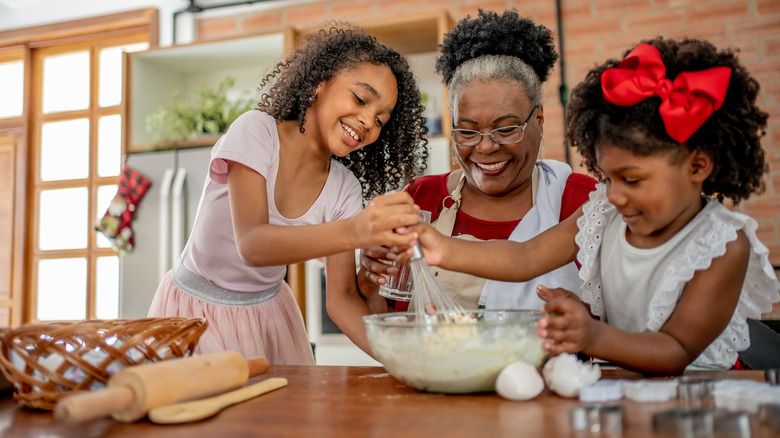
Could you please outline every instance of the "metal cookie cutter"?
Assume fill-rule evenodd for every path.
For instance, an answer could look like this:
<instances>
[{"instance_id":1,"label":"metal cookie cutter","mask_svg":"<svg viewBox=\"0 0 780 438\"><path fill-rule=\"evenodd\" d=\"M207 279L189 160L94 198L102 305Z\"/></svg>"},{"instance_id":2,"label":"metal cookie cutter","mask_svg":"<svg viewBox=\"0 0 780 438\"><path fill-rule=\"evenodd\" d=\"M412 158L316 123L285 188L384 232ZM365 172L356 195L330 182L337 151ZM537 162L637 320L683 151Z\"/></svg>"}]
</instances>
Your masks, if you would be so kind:
<instances>
[{"instance_id":1,"label":"metal cookie cutter","mask_svg":"<svg viewBox=\"0 0 780 438\"><path fill-rule=\"evenodd\" d=\"M655 413L652 418L653 430L656 433L682 437L688 437L711 436L713 432L712 412L700 409L690 408L679 408Z\"/></svg>"},{"instance_id":2,"label":"metal cookie cutter","mask_svg":"<svg viewBox=\"0 0 780 438\"><path fill-rule=\"evenodd\" d=\"M765 376L767 381L771 385L780 385L780 368L773 368L765 370Z\"/></svg>"},{"instance_id":3,"label":"metal cookie cutter","mask_svg":"<svg viewBox=\"0 0 780 438\"><path fill-rule=\"evenodd\" d=\"M745 412L713 411L713 429L716 436L720 436L738 438L750 438L751 435L749 415Z\"/></svg>"},{"instance_id":4,"label":"metal cookie cutter","mask_svg":"<svg viewBox=\"0 0 780 438\"><path fill-rule=\"evenodd\" d=\"M570 413L570 420L571 428L576 431L584 431L595 434L613 434L617 436L622 435L624 416L624 408L617 404L594 404L592 405L581 405L571 408Z\"/></svg>"},{"instance_id":5,"label":"metal cookie cutter","mask_svg":"<svg viewBox=\"0 0 780 438\"><path fill-rule=\"evenodd\" d=\"M679 399L699 399L711 396L714 385L714 379L708 378L685 376L683 376L678 379L678 386L677 390Z\"/></svg>"},{"instance_id":6,"label":"metal cookie cutter","mask_svg":"<svg viewBox=\"0 0 780 438\"><path fill-rule=\"evenodd\" d=\"M748 413L742 412L736 412L716 411L693 408L679 408L660 412L653 414L653 432L661 434L682 437L726 436L736 438L750 438L750 425Z\"/></svg>"},{"instance_id":7,"label":"metal cookie cutter","mask_svg":"<svg viewBox=\"0 0 780 438\"><path fill-rule=\"evenodd\" d=\"M774 429L775 431L780 432L780 403L773 403L769 404L762 404L759 406L758 415L760 422L768 425Z\"/></svg>"},{"instance_id":8,"label":"metal cookie cutter","mask_svg":"<svg viewBox=\"0 0 780 438\"><path fill-rule=\"evenodd\" d=\"M679 399L689 406L702 407L708 407L712 402L712 394L714 387L714 379L688 376L683 376L678 379L677 395Z\"/></svg>"}]
</instances>

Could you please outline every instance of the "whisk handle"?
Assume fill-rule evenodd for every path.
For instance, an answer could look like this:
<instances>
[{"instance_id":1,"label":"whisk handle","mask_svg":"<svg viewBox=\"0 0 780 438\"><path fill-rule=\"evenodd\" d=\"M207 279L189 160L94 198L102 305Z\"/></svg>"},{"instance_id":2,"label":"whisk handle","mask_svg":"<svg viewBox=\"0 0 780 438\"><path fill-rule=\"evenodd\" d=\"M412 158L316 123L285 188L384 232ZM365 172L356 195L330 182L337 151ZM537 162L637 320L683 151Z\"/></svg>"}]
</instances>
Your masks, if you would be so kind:
<instances>
[{"instance_id":1,"label":"whisk handle","mask_svg":"<svg viewBox=\"0 0 780 438\"><path fill-rule=\"evenodd\" d=\"M418 244L413 247L413 254L411 258L408 260L414 260L421 259L424 257L423 252L421 246Z\"/></svg>"}]
</instances>

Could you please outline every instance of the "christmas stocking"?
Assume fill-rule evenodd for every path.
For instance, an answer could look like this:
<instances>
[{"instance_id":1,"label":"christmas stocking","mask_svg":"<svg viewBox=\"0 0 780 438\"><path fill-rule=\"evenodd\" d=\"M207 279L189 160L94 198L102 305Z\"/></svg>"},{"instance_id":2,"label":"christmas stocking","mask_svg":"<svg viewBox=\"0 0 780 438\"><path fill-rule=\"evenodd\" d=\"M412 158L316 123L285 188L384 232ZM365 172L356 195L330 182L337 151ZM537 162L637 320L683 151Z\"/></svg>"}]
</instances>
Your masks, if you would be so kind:
<instances>
[{"instance_id":1,"label":"christmas stocking","mask_svg":"<svg viewBox=\"0 0 780 438\"><path fill-rule=\"evenodd\" d=\"M114 249L118 252L124 252L133 251L134 239L131 223L138 205L152 183L135 170L130 167L124 162L117 193L103 217L95 227L96 230L102 232L111 242Z\"/></svg>"}]
</instances>

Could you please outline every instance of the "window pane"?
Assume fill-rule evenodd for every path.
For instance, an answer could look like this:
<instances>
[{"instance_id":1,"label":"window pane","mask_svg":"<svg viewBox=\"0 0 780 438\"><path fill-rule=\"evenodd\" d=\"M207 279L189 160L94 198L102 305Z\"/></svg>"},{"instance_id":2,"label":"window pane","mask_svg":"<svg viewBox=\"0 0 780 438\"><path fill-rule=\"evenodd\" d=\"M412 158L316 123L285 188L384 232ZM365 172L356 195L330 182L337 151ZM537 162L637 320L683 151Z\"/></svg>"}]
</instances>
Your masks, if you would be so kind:
<instances>
[{"instance_id":1,"label":"window pane","mask_svg":"<svg viewBox=\"0 0 780 438\"><path fill-rule=\"evenodd\" d=\"M119 285L118 260L118 256L111 256L107 257L99 257L97 261L96 300L96 317L102 319L114 319L118 318L118 289Z\"/></svg>"},{"instance_id":2,"label":"window pane","mask_svg":"<svg viewBox=\"0 0 780 438\"><path fill-rule=\"evenodd\" d=\"M87 242L88 219L88 193L85 187L50 190L42 191L40 195L39 238L38 244L41 250L78 249L86 248Z\"/></svg>"},{"instance_id":3,"label":"window pane","mask_svg":"<svg viewBox=\"0 0 780 438\"><path fill-rule=\"evenodd\" d=\"M18 117L22 115L23 109L24 69L23 61L16 61L0 63L0 97L0 118Z\"/></svg>"},{"instance_id":4,"label":"window pane","mask_svg":"<svg viewBox=\"0 0 780 438\"><path fill-rule=\"evenodd\" d=\"M99 177L116 176L120 175L121 161L121 115L112 115L99 118L98 126L98 173Z\"/></svg>"},{"instance_id":5,"label":"window pane","mask_svg":"<svg viewBox=\"0 0 780 438\"><path fill-rule=\"evenodd\" d=\"M118 185L110 185L98 187L97 193L96 214L95 223L98 223L103 217L107 211L112 200L116 194L118 189ZM110 241L101 232L97 232L97 246L101 248L107 248L111 247Z\"/></svg>"},{"instance_id":6,"label":"window pane","mask_svg":"<svg viewBox=\"0 0 780 438\"><path fill-rule=\"evenodd\" d=\"M41 141L41 166L40 173L42 181L64 180L84 178L89 177L89 119L75 119L66 121L46 123L42 124Z\"/></svg>"},{"instance_id":7,"label":"window pane","mask_svg":"<svg viewBox=\"0 0 780 438\"><path fill-rule=\"evenodd\" d=\"M47 113L85 109L89 107L90 93L90 60L88 51L80 51L46 57L43 61L43 112Z\"/></svg>"},{"instance_id":8,"label":"window pane","mask_svg":"<svg viewBox=\"0 0 780 438\"><path fill-rule=\"evenodd\" d=\"M120 105L122 97L122 83L123 73L122 69L123 51L131 53L141 51L148 49L148 43L138 43L136 44L107 48L100 50L99 61L99 95L98 93L99 106L103 107Z\"/></svg>"},{"instance_id":9,"label":"window pane","mask_svg":"<svg viewBox=\"0 0 780 438\"><path fill-rule=\"evenodd\" d=\"M61 259L41 260L38 265L37 316L38 320L80 320L86 318L86 291L87 263L85 258L73 258L71 259Z\"/></svg>"}]
</instances>

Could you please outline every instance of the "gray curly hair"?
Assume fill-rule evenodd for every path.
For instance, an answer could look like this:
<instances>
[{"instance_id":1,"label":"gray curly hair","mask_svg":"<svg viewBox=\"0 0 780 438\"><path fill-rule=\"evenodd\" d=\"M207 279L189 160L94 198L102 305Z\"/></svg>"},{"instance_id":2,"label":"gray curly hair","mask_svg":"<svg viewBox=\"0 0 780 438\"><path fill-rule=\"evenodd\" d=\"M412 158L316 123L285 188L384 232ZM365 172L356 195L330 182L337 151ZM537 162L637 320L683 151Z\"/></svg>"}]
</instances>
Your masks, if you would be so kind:
<instances>
[{"instance_id":1,"label":"gray curly hair","mask_svg":"<svg viewBox=\"0 0 780 438\"><path fill-rule=\"evenodd\" d=\"M462 89L476 81L485 82L496 80L519 84L525 91L534 107L541 106L542 102L542 89L540 80L533 68L517 57L502 55L484 55L464 62L457 68L448 84L449 93L448 102L450 112L452 116L455 102Z\"/></svg>"}]
</instances>

